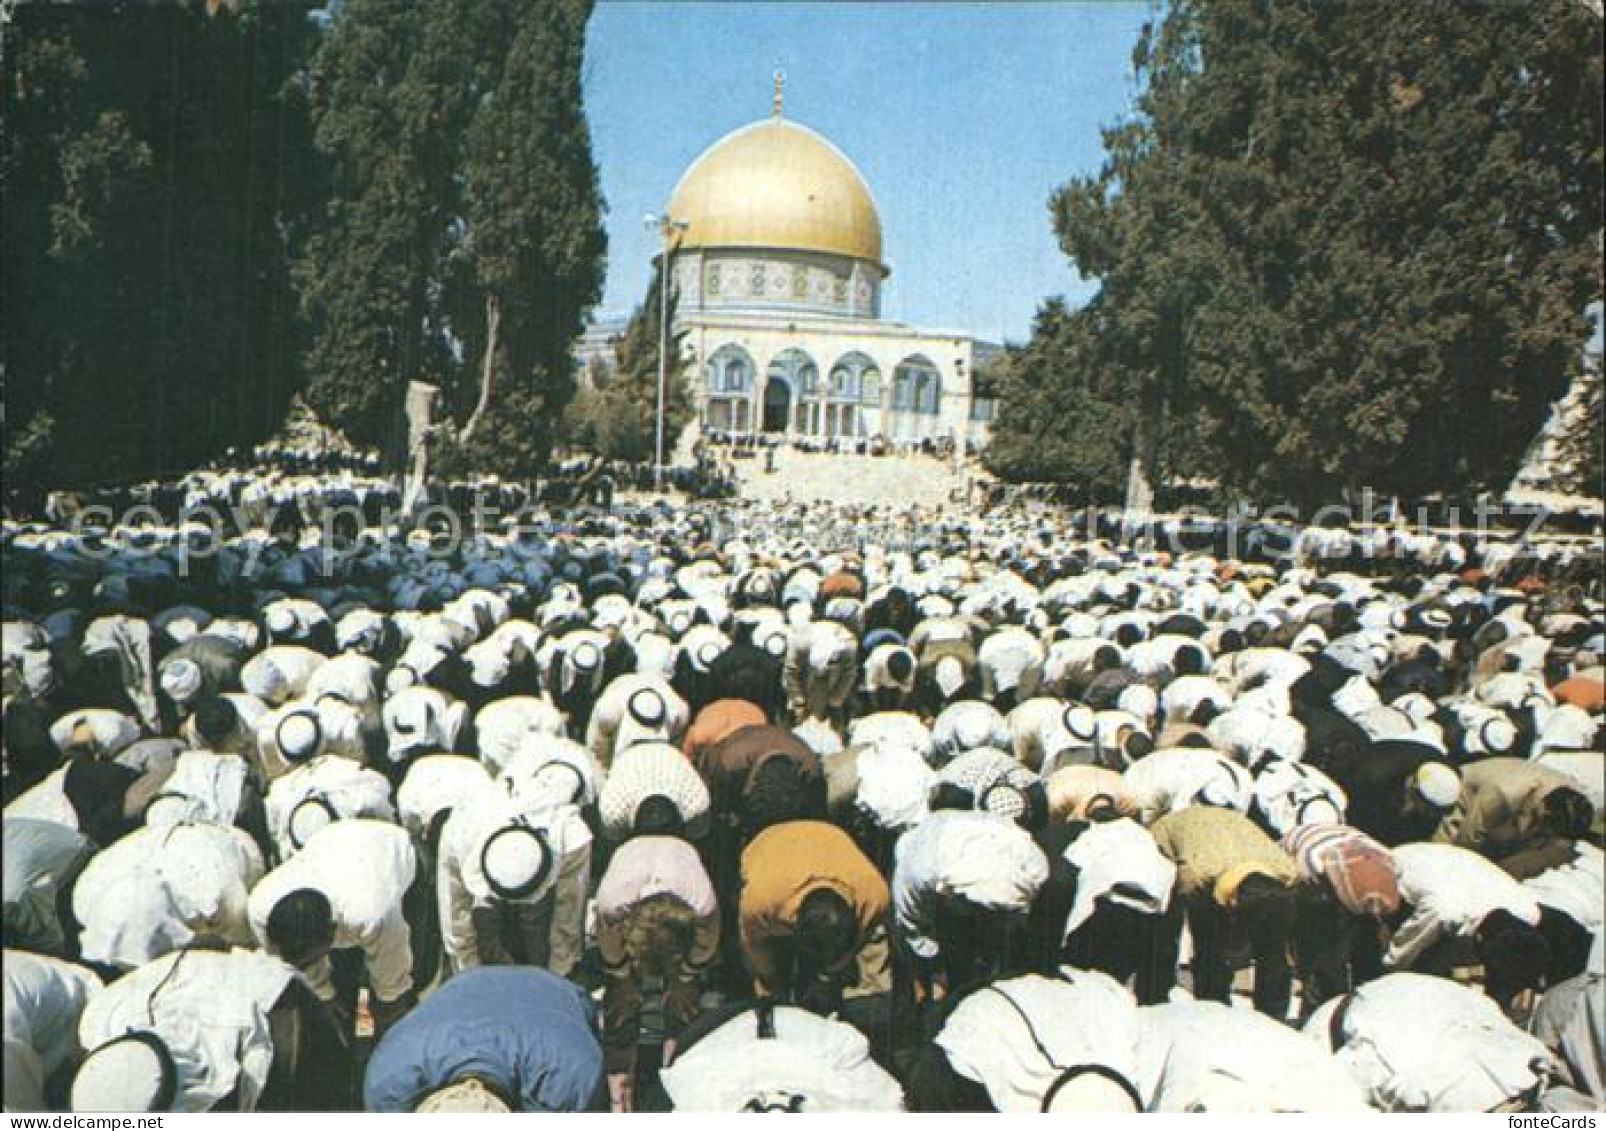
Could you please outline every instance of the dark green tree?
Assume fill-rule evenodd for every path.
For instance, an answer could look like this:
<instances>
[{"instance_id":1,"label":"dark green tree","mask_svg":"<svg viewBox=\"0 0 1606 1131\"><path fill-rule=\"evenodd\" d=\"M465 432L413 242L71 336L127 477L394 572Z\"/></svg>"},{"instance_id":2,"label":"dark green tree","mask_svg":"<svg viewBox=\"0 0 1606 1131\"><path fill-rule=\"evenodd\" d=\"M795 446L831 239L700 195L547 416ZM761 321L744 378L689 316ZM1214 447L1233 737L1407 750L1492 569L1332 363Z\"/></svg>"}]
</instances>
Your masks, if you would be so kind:
<instances>
[{"instance_id":1,"label":"dark green tree","mask_svg":"<svg viewBox=\"0 0 1606 1131\"><path fill-rule=\"evenodd\" d=\"M990 470L1008 480L1065 483L1079 486L1099 502L1118 498L1130 456L1134 412L1112 387L1112 372L1098 355L1100 341L1095 331L1097 314L1095 310L1069 311L1061 299L1050 299L1038 312L1028 344L1010 348L994 362L993 374L999 397L999 410L986 458Z\"/></svg>"},{"instance_id":2,"label":"dark green tree","mask_svg":"<svg viewBox=\"0 0 1606 1131\"><path fill-rule=\"evenodd\" d=\"M1062 245L1084 274L1099 278L1108 351L1139 378L1130 391L1138 409L1136 447L1151 466L1178 416L1209 451L1209 469L1225 486L1260 498L1309 504L1364 486L1407 496L1504 488L1553 401L1578 371L1587 304L1600 293L1598 258L1602 201L1601 20L1585 5L1563 0L1526 4L1319 2L1315 0L1177 0L1134 52L1142 89L1134 119L1106 132L1106 166L1056 193L1052 209Z\"/></svg>"},{"instance_id":3,"label":"dark green tree","mask_svg":"<svg viewBox=\"0 0 1606 1131\"><path fill-rule=\"evenodd\" d=\"M86 484L180 469L271 434L302 377L303 329L297 318L290 277L291 245L315 211L320 188L298 75L317 36L307 4L214 6L195 4L16 5L5 28L5 93L0 151L5 186L0 281L5 312L5 471L10 489Z\"/></svg>"},{"instance_id":4,"label":"dark green tree","mask_svg":"<svg viewBox=\"0 0 1606 1131\"><path fill-rule=\"evenodd\" d=\"M616 364L599 387L582 390L573 401L565 421L565 442L606 459L628 462L651 462L655 454L660 342L661 271L655 271L646 296L635 311L616 345ZM692 418L694 410L681 343L686 331L674 330L669 347L670 363L665 375L665 460L669 461L679 437ZM669 298L669 324L674 328L678 296L672 287Z\"/></svg>"},{"instance_id":5,"label":"dark green tree","mask_svg":"<svg viewBox=\"0 0 1606 1131\"><path fill-rule=\"evenodd\" d=\"M318 143L332 156L336 179L328 233L312 242L304 263L308 302L318 328L309 398L320 414L358 440L395 447L401 435L401 405L408 381L429 380L442 386L447 417L438 444L442 470L480 469L521 476L537 470L551 448L553 427L574 389L570 349L600 291L605 248L600 193L580 96L587 0L530 5L507 0L450 0L428 5L400 5L384 0L354 0L342 10L316 66Z\"/></svg>"}]
</instances>

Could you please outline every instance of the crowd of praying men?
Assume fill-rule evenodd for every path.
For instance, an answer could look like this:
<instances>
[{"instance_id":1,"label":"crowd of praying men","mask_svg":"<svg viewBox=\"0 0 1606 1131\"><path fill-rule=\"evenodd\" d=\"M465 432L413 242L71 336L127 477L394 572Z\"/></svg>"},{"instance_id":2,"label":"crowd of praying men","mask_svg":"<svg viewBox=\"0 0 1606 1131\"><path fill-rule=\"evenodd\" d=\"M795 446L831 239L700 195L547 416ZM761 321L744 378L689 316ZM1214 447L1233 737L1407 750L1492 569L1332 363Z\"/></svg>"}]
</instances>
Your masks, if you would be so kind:
<instances>
[{"instance_id":1,"label":"crowd of praying men","mask_svg":"<svg viewBox=\"0 0 1606 1131\"><path fill-rule=\"evenodd\" d=\"M1081 526L1047 512L924 515L897 544L840 510L740 503L532 514L452 540L439 530L275 520L276 503L314 512L364 484L240 475L193 479L168 493L250 502L230 538L150 516L93 530L9 519L4 526L4 1092L7 1111L1592 1111L1606 1101L1602 704L1606 626L1599 588L1562 583L1571 553L1431 534L1205 529L1202 543L1140 541L1116 519Z\"/></svg>"}]
</instances>

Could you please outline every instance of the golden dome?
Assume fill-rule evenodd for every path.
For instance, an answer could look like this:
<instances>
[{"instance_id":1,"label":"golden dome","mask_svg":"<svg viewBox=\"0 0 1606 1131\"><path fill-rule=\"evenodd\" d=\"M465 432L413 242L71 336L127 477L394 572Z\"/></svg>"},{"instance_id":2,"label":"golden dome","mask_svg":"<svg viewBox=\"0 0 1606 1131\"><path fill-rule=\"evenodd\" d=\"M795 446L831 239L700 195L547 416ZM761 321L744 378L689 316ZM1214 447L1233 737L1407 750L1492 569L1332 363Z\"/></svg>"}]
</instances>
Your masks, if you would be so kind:
<instances>
[{"instance_id":1,"label":"golden dome","mask_svg":"<svg viewBox=\"0 0 1606 1131\"><path fill-rule=\"evenodd\" d=\"M766 248L823 252L881 263L882 242L879 215L867 184L849 159L827 140L805 127L777 117L736 130L710 147L691 165L675 189L669 205L669 215L688 224L677 245L681 248Z\"/></svg>"}]
</instances>

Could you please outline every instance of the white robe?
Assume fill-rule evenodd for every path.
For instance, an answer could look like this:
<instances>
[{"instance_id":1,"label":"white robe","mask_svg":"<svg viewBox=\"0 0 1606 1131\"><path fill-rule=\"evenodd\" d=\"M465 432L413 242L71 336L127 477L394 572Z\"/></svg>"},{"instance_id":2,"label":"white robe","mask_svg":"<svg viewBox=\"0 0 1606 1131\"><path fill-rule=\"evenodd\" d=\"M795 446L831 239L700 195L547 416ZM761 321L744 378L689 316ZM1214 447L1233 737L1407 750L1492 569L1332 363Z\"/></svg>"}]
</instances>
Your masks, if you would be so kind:
<instances>
[{"instance_id":1,"label":"white robe","mask_svg":"<svg viewBox=\"0 0 1606 1131\"><path fill-rule=\"evenodd\" d=\"M794 1007L782 1006L774 1008L774 1039L759 1038L755 1012L743 1013L706 1035L659 1074L676 1112L738 1112L772 1107L808 1112L897 1112L903 1110L903 1092L896 1080L871 1059L866 1037L844 1022L823 1018Z\"/></svg>"},{"instance_id":2,"label":"white robe","mask_svg":"<svg viewBox=\"0 0 1606 1131\"><path fill-rule=\"evenodd\" d=\"M1360 1084L1327 1049L1261 1013L1213 1002L1179 1001L1140 1009L1139 1088L1150 1112L1364 1112L1369 1107Z\"/></svg>"},{"instance_id":3,"label":"white robe","mask_svg":"<svg viewBox=\"0 0 1606 1131\"><path fill-rule=\"evenodd\" d=\"M72 896L73 913L82 925L80 944L85 960L121 967L134 967L200 940L222 941L231 945L249 945L252 938L247 915L247 897L263 874L264 864L259 849L246 833L234 827L200 823L137 829L95 855L79 877Z\"/></svg>"},{"instance_id":4,"label":"white robe","mask_svg":"<svg viewBox=\"0 0 1606 1131\"><path fill-rule=\"evenodd\" d=\"M334 949L360 948L364 952L370 988L382 1001L393 1002L412 988L411 932L403 913L403 899L417 872L411 840L399 826L366 819L336 821L313 835L298 853L267 874L250 893L249 913L252 929L265 947L268 917L280 898L303 887L322 892L330 902L334 920ZM328 1002L335 995L327 956L303 973L319 998Z\"/></svg>"},{"instance_id":5,"label":"white robe","mask_svg":"<svg viewBox=\"0 0 1606 1131\"><path fill-rule=\"evenodd\" d=\"M957 1073L984 1086L995 1109L1005 1113L1038 1113L1045 1098L1065 1069L1089 1064L1107 1068L1133 1082L1138 1075L1139 1013L1130 992L1107 975L1065 968L1056 979L1033 974L1000 981L969 993L949 1015L935 1040Z\"/></svg>"},{"instance_id":6,"label":"white robe","mask_svg":"<svg viewBox=\"0 0 1606 1131\"><path fill-rule=\"evenodd\" d=\"M7 948L0 966L3 983L5 1064L4 1081L5 1111L45 1111L44 1085L51 1075L79 1056L78 1027L81 1014L90 997L102 989L101 979L89 969L63 960Z\"/></svg>"},{"instance_id":7,"label":"white robe","mask_svg":"<svg viewBox=\"0 0 1606 1131\"><path fill-rule=\"evenodd\" d=\"M1176 877L1176 865L1161 852L1147 829L1128 818L1090 825L1063 853L1064 859L1077 869L1075 894L1063 935L1067 938L1092 917L1101 901L1152 914L1163 913L1169 905Z\"/></svg>"},{"instance_id":8,"label":"white robe","mask_svg":"<svg viewBox=\"0 0 1606 1131\"><path fill-rule=\"evenodd\" d=\"M236 949L228 952L197 950L170 955L141 966L92 997L79 1023L79 1040L89 1051L134 1029L154 1032L171 1051L177 1071L177 1090L171 1110L178 1112L206 1112L237 1088L241 1111L253 1111L272 1067L274 1052L267 1014L296 973L289 965L262 952Z\"/></svg>"},{"instance_id":9,"label":"white robe","mask_svg":"<svg viewBox=\"0 0 1606 1131\"><path fill-rule=\"evenodd\" d=\"M437 863L436 888L444 949L458 971L481 963L472 911L493 903L493 891L480 863L487 840L516 821L544 831L556 860L547 884L526 899L535 903L551 892L553 903L549 941L548 969L566 977L581 960L584 943L584 915L589 882L592 836L577 808L571 805L552 806L516 796L499 796L494 792L475 796L454 808L443 829Z\"/></svg>"},{"instance_id":10,"label":"white robe","mask_svg":"<svg viewBox=\"0 0 1606 1131\"><path fill-rule=\"evenodd\" d=\"M1471 851L1450 845L1414 843L1392 849L1402 901L1411 908L1409 917L1395 933L1382 959L1386 970L1406 970L1433 945L1445 937L1468 938L1488 913L1504 909L1528 924L1537 925L1541 917L1538 901L1524 886L1492 862Z\"/></svg>"},{"instance_id":11,"label":"white robe","mask_svg":"<svg viewBox=\"0 0 1606 1131\"><path fill-rule=\"evenodd\" d=\"M1343 1018L1339 1060L1365 1086L1372 1104L1387 1112L1488 1112L1537 1084L1533 1065L1550 1066L1554 1062L1541 1042L1508 1021L1495 1003L1480 991L1440 977L1404 973L1388 975L1362 986L1354 995Z\"/></svg>"}]
</instances>

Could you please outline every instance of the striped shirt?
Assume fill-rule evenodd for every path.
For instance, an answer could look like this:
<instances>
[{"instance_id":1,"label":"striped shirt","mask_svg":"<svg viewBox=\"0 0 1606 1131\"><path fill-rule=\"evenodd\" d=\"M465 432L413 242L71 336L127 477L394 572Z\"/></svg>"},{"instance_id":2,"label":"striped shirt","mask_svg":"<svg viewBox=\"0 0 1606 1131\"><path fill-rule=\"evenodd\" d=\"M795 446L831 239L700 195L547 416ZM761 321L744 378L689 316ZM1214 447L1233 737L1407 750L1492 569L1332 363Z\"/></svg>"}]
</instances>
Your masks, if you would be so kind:
<instances>
[{"instance_id":1,"label":"striped shirt","mask_svg":"<svg viewBox=\"0 0 1606 1131\"><path fill-rule=\"evenodd\" d=\"M1295 827L1284 836L1282 846L1297 862L1301 878L1314 884L1325 881L1341 904L1352 913L1381 919L1393 916L1400 904L1396 867L1391 851L1355 828L1333 824L1311 824Z\"/></svg>"}]
</instances>

